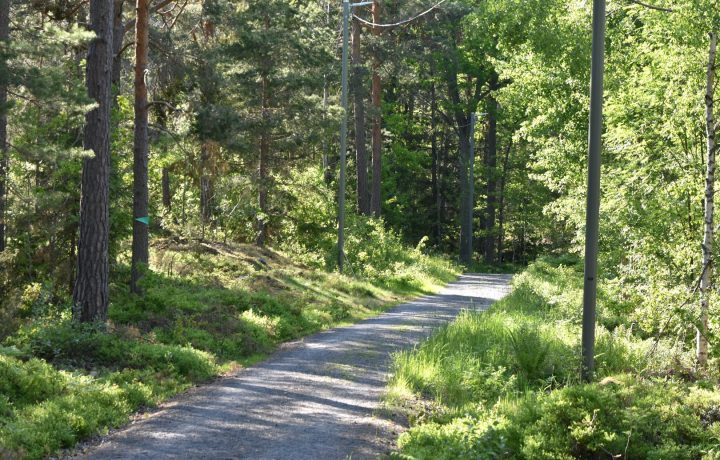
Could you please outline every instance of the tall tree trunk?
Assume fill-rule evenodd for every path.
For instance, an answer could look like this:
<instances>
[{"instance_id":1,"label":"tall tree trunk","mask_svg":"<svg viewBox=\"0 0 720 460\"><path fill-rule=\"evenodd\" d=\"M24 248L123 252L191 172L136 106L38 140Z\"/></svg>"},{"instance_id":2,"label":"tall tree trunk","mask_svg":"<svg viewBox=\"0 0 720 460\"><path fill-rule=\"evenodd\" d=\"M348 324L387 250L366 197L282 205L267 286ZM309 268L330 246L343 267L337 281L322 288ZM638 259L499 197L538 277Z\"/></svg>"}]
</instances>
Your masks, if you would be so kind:
<instances>
[{"instance_id":1,"label":"tall tree trunk","mask_svg":"<svg viewBox=\"0 0 720 460\"><path fill-rule=\"evenodd\" d=\"M460 184L460 193L461 197L460 210L461 229L460 236L460 261L466 264L472 263L473 229L473 208L474 198L471 191L472 182L470 178L470 160L471 156L470 133L470 120L465 121L464 123L458 122L459 144L459 162Z\"/></svg>"},{"instance_id":2,"label":"tall tree trunk","mask_svg":"<svg viewBox=\"0 0 720 460\"><path fill-rule=\"evenodd\" d=\"M260 213L256 222L257 226L256 245L262 247L266 244L268 230L267 227L268 205L268 183L269 179L268 172L268 163L270 151L269 115L269 95L268 80L266 76L262 77L262 107L263 127L260 142L260 150L258 166L258 202Z\"/></svg>"},{"instance_id":3,"label":"tall tree trunk","mask_svg":"<svg viewBox=\"0 0 720 460\"><path fill-rule=\"evenodd\" d=\"M3 58L0 62L0 252L4 252L6 245L6 225L5 218L6 214L8 170L9 158L7 136L7 110L8 74L6 61ZM10 0L0 0L0 43L7 43L9 40L9 34Z\"/></svg>"},{"instance_id":4,"label":"tall tree trunk","mask_svg":"<svg viewBox=\"0 0 720 460\"><path fill-rule=\"evenodd\" d=\"M334 174L330 158L330 147L327 136L323 136L322 145L323 150L322 165L325 184L329 186L333 180ZM329 104L329 83L327 74L323 74L323 121L325 121ZM325 23L326 27L330 28L330 8L331 6L329 1L325 1Z\"/></svg>"},{"instance_id":5,"label":"tall tree trunk","mask_svg":"<svg viewBox=\"0 0 720 460\"><path fill-rule=\"evenodd\" d=\"M372 80L372 101L374 112L372 131L372 168L371 211L376 217L380 216L382 199L381 195L382 189L382 137L381 126L382 118L382 87L381 78L379 73L380 61L379 56L376 54L373 59ZM380 23L380 6L378 0L374 0L372 7L372 17L374 23ZM381 32L380 28L375 27L373 30L373 36L380 36Z\"/></svg>"},{"instance_id":6,"label":"tall tree trunk","mask_svg":"<svg viewBox=\"0 0 720 460\"><path fill-rule=\"evenodd\" d=\"M149 246L148 174L148 152L149 148L148 127L148 95L146 83L146 76L148 61L149 21L149 0L137 0L136 6L135 59L135 94L134 149L133 186L133 230L131 276L130 287L132 293L142 294L140 283L143 272L147 267L149 260Z\"/></svg>"},{"instance_id":7,"label":"tall tree trunk","mask_svg":"<svg viewBox=\"0 0 720 460\"><path fill-rule=\"evenodd\" d=\"M705 199L703 251L703 269L700 286L701 294L701 309L699 323L697 330L696 351L698 365L703 367L707 365L708 355L708 323L709 297L712 289L713 277L712 257L713 253L714 229L715 159L716 150L715 137L714 102L715 69L717 42L717 35L711 31L707 73L707 80L705 100L707 146L707 167L705 181Z\"/></svg>"},{"instance_id":8,"label":"tall tree trunk","mask_svg":"<svg viewBox=\"0 0 720 460\"><path fill-rule=\"evenodd\" d=\"M168 213L172 211L172 193L169 168L163 166L162 171L162 198L163 206Z\"/></svg>"},{"instance_id":9,"label":"tall tree trunk","mask_svg":"<svg viewBox=\"0 0 720 460\"><path fill-rule=\"evenodd\" d=\"M125 33L125 25L123 19L123 12L124 0L114 0L113 29L113 56L112 79L112 83L115 94L113 102L115 105L117 102L116 97L120 92L121 75L122 65L122 58L120 52L122 49Z\"/></svg>"},{"instance_id":10,"label":"tall tree trunk","mask_svg":"<svg viewBox=\"0 0 720 460\"><path fill-rule=\"evenodd\" d=\"M434 208L434 229L436 245L439 245L441 240L441 208L440 185L440 151L438 147L437 118L437 99L435 82L433 81L431 85L431 140L432 170L431 174L432 186L432 192ZM432 76L434 77L434 71Z\"/></svg>"},{"instance_id":11,"label":"tall tree trunk","mask_svg":"<svg viewBox=\"0 0 720 460\"><path fill-rule=\"evenodd\" d=\"M357 202L359 214L370 215L370 196L368 188L368 163L366 143L365 122L365 108L364 99L365 95L364 86L364 68L361 61L361 24L357 19L353 19L353 26L352 45L353 73L352 86L351 90L354 96L355 134L356 163L357 175Z\"/></svg>"},{"instance_id":12,"label":"tall tree trunk","mask_svg":"<svg viewBox=\"0 0 720 460\"><path fill-rule=\"evenodd\" d=\"M483 223L483 228L485 232L483 239L483 257L487 263L494 263L496 255L495 248L496 235L495 228L497 197L497 181L496 177L497 161L497 115L498 105L493 93L488 96L488 116L489 120L485 145L485 162L486 182L487 186L486 191L486 204Z\"/></svg>"},{"instance_id":13,"label":"tall tree trunk","mask_svg":"<svg viewBox=\"0 0 720 460\"><path fill-rule=\"evenodd\" d=\"M203 239L205 235L204 230L211 222L213 212L214 188L213 173L211 169L212 157L214 147L211 141L207 140L203 140L201 144L200 165L200 202L201 220L203 228Z\"/></svg>"},{"instance_id":14,"label":"tall tree trunk","mask_svg":"<svg viewBox=\"0 0 720 460\"><path fill-rule=\"evenodd\" d=\"M505 148L502 173L500 179L500 183L498 197L498 228L497 243L498 259L502 262L502 254L504 250L504 241L505 233L504 235L505 215L505 192L507 183L509 163L509 157L512 146L512 141L511 138Z\"/></svg>"},{"instance_id":15,"label":"tall tree trunk","mask_svg":"<svg viewBox=\"0 0 720 460\"><path fill-rule=\"evenodd\" d=\"M110 163L110 119L113 46L113 0L90 0L90 24L97 37L89 44L86 79L89 95L99 105L87 114L84 135L84 147L94 152L94 158L86 158L83 162L81 193L80 230L78 245L78 266L77 277L73 294L74 318L80 322L103 321L107 318L107 312L109 292L109 185Z\"/></svg>"},{"instance_id":16,"label":"tall tree trunk","mask_svg":"<svg viewBox=\"0 0 720 460\"><path fill-rule=\"evenodd\" d=\"M454 115L458 137L459 157L460 209L460 245L459 250L461 262L467 264L472 263L474 200L474 181L472 173L472 161L471 144L473 134L471 127L473 119L472 115L466 114L462 107L458 77L459 66L456 58L453 58L446 70L446 78L449 100L454 104Z\"/></svg>"}]
</instances>

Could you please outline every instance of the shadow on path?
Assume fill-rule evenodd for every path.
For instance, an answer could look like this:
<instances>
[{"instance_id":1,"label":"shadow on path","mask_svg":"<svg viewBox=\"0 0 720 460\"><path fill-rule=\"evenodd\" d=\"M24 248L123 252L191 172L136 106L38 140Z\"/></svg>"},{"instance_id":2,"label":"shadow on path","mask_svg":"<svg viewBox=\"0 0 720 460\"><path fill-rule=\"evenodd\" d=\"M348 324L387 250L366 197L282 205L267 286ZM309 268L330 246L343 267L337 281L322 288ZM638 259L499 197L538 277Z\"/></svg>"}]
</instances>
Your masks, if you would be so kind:
<instances>
[{"instance_id":1,"label":"shadow on path","mask_svg":"<svg viewBox=\"0 0 720 460\"><path fill-rule=\"evenodd\" d=\"M322 332L296 343L260 364L240 371L235 375L177 397L152 415L108 436L95 446L87 449L80 457L91 459L148 459L167 458L190 459L346 459L373 458L388 451L398 427L390 421L373 416L385 387L391 352L413 347L439 326L451 320L463 309L483 310L506 294L511 276L467 274L436 295L423 297L395 308L380 316L346 327Z\"/></svg>"}]
</instances>

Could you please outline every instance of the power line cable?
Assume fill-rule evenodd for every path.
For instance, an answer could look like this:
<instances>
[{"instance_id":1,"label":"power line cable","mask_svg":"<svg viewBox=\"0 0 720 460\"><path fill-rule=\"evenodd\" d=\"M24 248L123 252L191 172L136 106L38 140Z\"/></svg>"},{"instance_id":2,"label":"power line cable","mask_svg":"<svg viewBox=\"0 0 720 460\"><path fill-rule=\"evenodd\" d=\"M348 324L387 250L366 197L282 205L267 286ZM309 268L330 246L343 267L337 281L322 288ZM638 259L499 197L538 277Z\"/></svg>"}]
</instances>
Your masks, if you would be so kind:
<instances>
[{"instance_id":1,"label":"power line cable","mask_svg":"<svg viewBox=\"0 0 720 460\"><path fill-rule=\"evenodd\" d=\"M389 24L378 24L364 19L353 13L353 17L364 24L372 27L383 28L390 28L400 26L409 23L418 19L428 14L436 9L449 0L442 0L427 10L412 17L395 23Z\"/></svg>"}]
</instances>

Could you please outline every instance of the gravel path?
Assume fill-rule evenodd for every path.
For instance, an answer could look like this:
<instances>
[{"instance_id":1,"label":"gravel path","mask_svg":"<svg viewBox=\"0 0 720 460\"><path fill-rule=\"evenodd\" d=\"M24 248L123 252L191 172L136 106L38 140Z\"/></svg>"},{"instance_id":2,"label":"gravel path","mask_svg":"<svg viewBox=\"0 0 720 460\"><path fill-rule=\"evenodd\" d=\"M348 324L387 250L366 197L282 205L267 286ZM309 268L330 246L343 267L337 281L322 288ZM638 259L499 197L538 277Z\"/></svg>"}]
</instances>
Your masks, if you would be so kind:
<instances>
[{"instance_id":1,"label":"gravel path","mask_svg":"<svg viewBox=\"0 0 720 460\"><path fill-rule=\"evenodd\" d=\"M386 383L390 354L395 351L410 348L429 335L434 328L453 319L463 309L484 309L507 293L510 277L507 275L474 275L470 274L447 286L441 293L401 305L380 316L346 327L326 331L285 346L266 361L211 384L197 388L161 406L158 411L103 439L99 444L88 448L79 456L92 459L148 459L167 458L190 459L346 459L375 458L389 451L400 427L394 422L375 415Z\"/></svg>"}]
</instances>

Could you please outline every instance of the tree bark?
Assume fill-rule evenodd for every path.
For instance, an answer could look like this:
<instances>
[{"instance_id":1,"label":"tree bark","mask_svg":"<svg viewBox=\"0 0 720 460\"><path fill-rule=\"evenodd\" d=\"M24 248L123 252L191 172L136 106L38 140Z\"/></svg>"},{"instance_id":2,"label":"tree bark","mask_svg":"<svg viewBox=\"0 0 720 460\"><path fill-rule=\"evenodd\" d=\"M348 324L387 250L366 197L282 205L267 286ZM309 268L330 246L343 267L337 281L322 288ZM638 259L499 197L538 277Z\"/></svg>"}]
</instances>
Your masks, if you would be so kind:
<instances>
[{"instance_id":1,"label":"tree bark","mask_svg":"<svg viewBox=\"0 0 720 460\"><path fill-rule=\"evenodd\" d=\"M201 220L203 228L203 239L205 228L211 223L211 219L213 214L214 186L211 168L212 156L212 151L214 147L209 140L203 140L201 144L200 165L200 202Z\"/></svg>"},{"instance_id":2,"label":"tree bark","mask_svg":"<svg viewBox=\"0 0 720 460\"><path fill-rule=\"evenodd\" d=\"M502 261L504 248L504 239L505 233L504 229L505 221L505 193L507 182L509 163L509 157L512 146L512 140L509 140L505 150L502 173L500 180L498 199L498 224L497 247L498 260Z\"/></svg>"},{"instance_id":3,"label":"tree bark","mask_svg":"<svg viewBox=\"0 0 720 460\"><path fill-rule=\"evenodd\" d=\"M471 117L462 108L458 78L458 64L454 54L446 70L446 77L449 100L454 104L454 115L458 137L459 157L460 209L460 245L459 250L461 262L467 264L472 263L474 201L473 184L471 177Z\"/></svg>"},{"instance_id":4,"label":"tree bark","mask_svg":"<svg viewBox=\"0 0 720 460\"><path fill-rule=\"evenodd\" d=\"M7 110L8 74L6 61L3 59L0 63L0 252L4 252L6 245L6 224L5 220L7 203L7 188L9 157L7 137ZM0 42L5 43L9 42L9 34L10 0L0 0Z\"/></svg>"},{"instance_id":5,"label":"tree bark","mask_svg":"<svg viewBox=\"0 0 720 460\"><path fill-rule=\"evenodd\" d=\"M115 96L113 103L117 103L116 98L120 91L122 63L122 58L120 54L123 44L125 32L125 25L123 22L123 12L124 0L114 0L113 29L113 56L112 79L112 83Z\"/></svg>"},{"instance_id":6,"label":"tree bark","mask_svg":"<svg viewBox=\"0 0 720 460\"><path fill-rule=\"evenodd\" d=\"M461 229L460 236L460 261L466 264L472 263L473 217L473 208L474 198L471 194L470 167L470 131L469 127L470 121L466 119L467 121L463 123L458 123L459 141L459 162L460 184L460 193L461 197L460 210Z\"/></svg>"},{"instance_id":7,"label":"tree bark","mask_svg":"<svg viewBox=\"0 0 720 460\"><path fill-rule=\"evenodd\" d=\"M148 93L146 83L146 75L148 63L149 28L149 0L137 0L136 6L135 59L135 79L134 88L135 92L134 149L133 185L133 232L131 274L130 288L133 293L142 294L140 283L149 261L149 224L137 219L149 219L148 203L149 199L148 184L148 152L149 148L148 127Z\"/></svg>"},{"instance_id":8,"label":"tree bark","mask_svg":"<svg viewBox=\"0 0 720 460\"><path fill-rule=\"evenodd\" d=\"M351 90L354 96L355 134L356 163L357 177L357 204L359 213L365 215L370 215L370 196L368 188L368 161L366 144L365 121L365 108L364 99L365 95L363 82L364 80L364 68L361 61L361 24L357 19L353 19L353 24L352 47L353 73L352 86Z\"/></svg>"},{"instance_id":9,"label":"tree bark","mask_svg":"<svg viewBox=\"0 0 720 460\"><path fill-rule=\"evenodd\" d=\"M323 174L325 183L329 186L332 182L334 175L334 171L331 163L330 146L327 137L329 136L323 136L322 145L323 150L322 163ZM323 74L323 121L326 121L329 102L329 83L327 74ZM330 16L331 6L329 1L326 1L324 6L325 10L325 25L330 28Z\"/></svg>"},{"instance_id":10,"label":"tree bark","mask_svg":"<svg viewBox=\"0 0 720 460\"><path fill-rule=\"evenodd\" d=\"M83 165L81 192L80 231L78 243L78 266L77 277L73 294L73 314L75 319L81 322L104 321L107 317L109 290L109 261L108 257L109 239L109 185L110 163L110 118L113 47L113 0L90 0L90 25L96 36L89 45L86 75L89 96L99 105L87 114L84 135L84 148L94 151L94 157L85 159Z\"/></svg>"},{"instance_id":11,"label":"tree bark","mask_svg":"<svg viewBox=\"0 0 720 460\"><path fill-rule=\"evenodd\" d=\"M167 212L172 212L172 193L170 175L169 169L166 167L162 167L162 196L163 206Z\"/></svg>"},{"instance_id":12,"label":"tree bark","mask_svg":"<svg viewBox=\"0 0 720 460\"><path fill-rule=\"evenodd\" d=\"M487 186L486 191L486 203L483 224L483 228L485 232L483 239L483 257L487 263L494 263L496 256L495 246L496 236L495 227L497 199L497 181L496 177L497 159L497 118L498 102L491 93L488 98L488 122L487 135L485 145L485 166L486 182Z\"/></svg>"},{"instance_id":13,"label":"tree bark","mask_svg":"<svg viewBox=\"0 0 720 460\"><path fill-rule=\"evenodd\" d=\"M432 192L434 208L434 229L436 245L439 245L441 240L441 207L440 184L440 151L438 147L437 118L437 98L435 81L431 85L431 147L432 163L431 168ZM434 77L434 71L432 76Z\"/></svg>"},{"instance_id":14,"label":"tree bark","mask_svg":"<svg viewBox=\"0 0 720 460\"><path fill-rule=\"evenodd\" d=\"M705 107L706 119L707 149L707 164L705 185L704 235L702 248L703 262L703 268L700 287L701 295L701 309L696 338L696 352L698 365L703 367L707 365L708 355L708 322L709 298L713 283L713 272L714 212L715 177L715 156L716 152L715 135L714 104L715 66L716 61L717 35L713 32L709 33L710 42L706 81Z\"/></svg>"},{"instance_id":15,"label":"tree bark","mask_svg":"<svg viewBox=\"0 0 720 460\"><path fill-rule=\"evenodd\" d=\"M382 188L382 134L381 130L382 112L382 84L379 72L380 60L376 52L373 59L372 80L372 101L374 112L372 131L372 170L371 213L377 217L381 216ZM380 23L380 6L378 0L374 0L372 7L372 18L374 23ZM373 29L373 36L381 36L381 30L377 27Z\"/></svg>"},{"instance_id":16,"label":"tree bark","mask_svg":"<svg viewBox=\"0 0 720 460\"><path fill-rule=\"evenodd\" d=\"M260 150L258 166L258 202L260 214L257 218L256 222L257 226L256 245L262 248L266 243L268 231L267 227L268 205L268 164L270 149L269 116L269 89L267 76L263 76L261 84L262 98L262 110L263 126L260 141Z\"/></svg>"}]
</instances>

